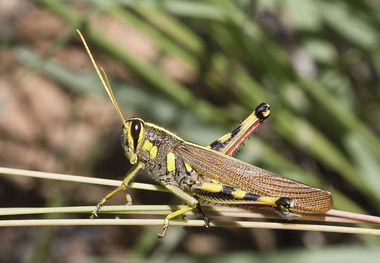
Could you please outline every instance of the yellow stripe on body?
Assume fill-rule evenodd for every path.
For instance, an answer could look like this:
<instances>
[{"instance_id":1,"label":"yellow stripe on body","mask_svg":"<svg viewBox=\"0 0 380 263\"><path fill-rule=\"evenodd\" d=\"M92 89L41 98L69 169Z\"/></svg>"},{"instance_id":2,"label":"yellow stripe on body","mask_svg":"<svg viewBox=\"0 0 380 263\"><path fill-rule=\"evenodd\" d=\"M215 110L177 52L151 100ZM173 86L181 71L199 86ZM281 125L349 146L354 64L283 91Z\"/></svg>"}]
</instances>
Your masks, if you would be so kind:
<instances>
[{"instance_id":1,"label":"yellow stripe on body","mask_svg":"<svg viewBox=\"0 0 380 263\"><path fill-rule=\"evenodd\" d=\"M189 163L185 161L185 163L184 161L185 167L187 171L188 172L189 172L193 171L193 169Z\"/></svg>"},{"instance_id":2,"label":"yellow stripe on body","mask_svg":"<svg viewBox=\"0 0 380 263\"><path fill-rule=\"evenodd\" d=\"M218 141L223 144L224 143L230 139L231 139L232 135L231 133L228 133L226 134L220 138L219 137Z\"/></svg>"},{"instance_id":3,"label":"yellow stripe on body","mask_svg":"<svg viewBox=\"0 0 380 263\"><path fill-rule=\"evenodd\" d=\"M150 159L154 159L157 155L158 151L158 147L154 145L148 140L146 140L143 145L142 147L145 151L149 152L149 155Z\"/></svg>"},{"instance_id":4,"label":"yellow stripe on body","mask_svg":"<svg viewBox=\"0 0 380 263\"><path fill-rule=\"evenodd\" d=\"M158 151L158 147L157 146L153 146L149 152L150 155L150 159L154 159L157 155Z\"/></svg>"},{"instance_id":5,"label":"yellow stripe on body","mask_svg":"<svg viewBox=\"0 0 380 263\"><path fill-rule=\"evenodd\" d=\"M137 143L137 145L135 145L135 148L140 147L142 142L144 138L144 136L145 130L144 125L141 125L141 127L138 138Z\"/></svg>"},{"instance_id":6,"label":"yellow stripe on body","mask_svg":"<svg viewBox=\"0 0 380 263\"><path fill-rule=\"evenodd\" d=\"M266 204L271 204L269 205L275 206L276 202L276 201L280 199L280 197L272 197L266 196L262 196L258 198L257 201L260 201Z\"/></svg>"},{"instance_id":7,"label":"yellow stripe on body","mask_svg":"<svg viewBox=\"0 0 380 263\"><path fill-rule=\"evenodd\" d=\"M241 124L242 128L241 131L244 133L255 123L259 121L259 119L255 114L255 112L251 113ZM268 113L269 115L269 112Z\"/></svg>"},{"instance_id":8,"label":"yellow stripe on body","mask_svg":"<svg viewBox=\"0 0 380 263\"><path fill-rule=\"evenodd\" d=\"M222 191L223 189L223 185L219 184L211 183L202 183L198 189L203 191L217 193Z\"/></svg>"},{"instance_id":9,"label":"yellow stripe on body","mask_svg":"<svg viewBox=\"0 0 380 263\"><path fill-rule=\"evenodd\" d=\"M269 109L264 112L262 112L263 117L267 118L270 114L270 110Z\"/></svg>"},{"instance_id":10,"label":"yellow stripe on body","mask_svg":"<svg viewBox=\"0 0 380 263\"><path fill-rule=\"evenodd\" d=\"M231 195L235 198L239 199L243 199L247 193L248 192L239 189L235 189L232 193L231 191Z\"/></svg>"},{"instance_id":11,"label":"yellow stripe on body","mask_svg":"<svg viewBox=\"0 0 380 263\"><path fill-rule=\"evenodd\" d=\"M153 144L148 140L147 139L144 143L142 148L144 148L142 149L148 152L150 152L153 146Z\"/></svg>"},{"instance_id":12,"label":"yellow stripe on body","mask_svg":"<svg viewBox=\"0 0 380 263\"><path fill-rule=\"evenodd\" d=\"M170 172L174 171L176 166L175 163L175 154L173 152L169 152L167 155L167 171Z\"/></svg>"}]
</instances>

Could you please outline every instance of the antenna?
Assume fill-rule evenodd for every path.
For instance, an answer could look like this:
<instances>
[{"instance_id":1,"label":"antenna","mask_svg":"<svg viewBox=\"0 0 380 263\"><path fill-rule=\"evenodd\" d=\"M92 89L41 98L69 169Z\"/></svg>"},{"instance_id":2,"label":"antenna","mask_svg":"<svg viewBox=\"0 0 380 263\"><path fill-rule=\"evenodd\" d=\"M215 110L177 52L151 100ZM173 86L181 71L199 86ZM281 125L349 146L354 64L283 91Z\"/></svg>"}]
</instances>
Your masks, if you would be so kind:
<instances>
[{"instance_id":1,"label":"antenna","mask_svg":"<svg viewBox=\"0 0 380 263\"><path fill-rule=\"evenodd\" d=\"M101 67L100 66L100 71L86 42L83 36L79 30L78 29L76 30L89 56L92 63L102 83L102 84L106 91L114 106L120 117L122 122L125 129L127 129L126 122L115 99L106 74L103 68ZM101 69L102 75L100 72Z\"/></svg>"}]
</instances>

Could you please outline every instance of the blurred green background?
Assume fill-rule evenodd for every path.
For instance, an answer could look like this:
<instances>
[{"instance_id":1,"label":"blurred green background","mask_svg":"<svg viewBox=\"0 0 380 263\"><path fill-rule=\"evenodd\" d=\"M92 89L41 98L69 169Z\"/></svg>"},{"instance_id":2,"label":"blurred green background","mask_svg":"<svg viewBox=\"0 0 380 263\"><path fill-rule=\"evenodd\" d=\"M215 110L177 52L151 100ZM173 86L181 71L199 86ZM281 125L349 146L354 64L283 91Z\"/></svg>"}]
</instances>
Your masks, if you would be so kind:
<instances>
[{"instance_id":1,"label":"blurred green background","mask_svg":"<svg viewBox=\"0 0 380 263\"><path fill-rule=\"evenodd\" d=\"M271 116L235 157L285 176L332 191L335 208L380 216L380 81L380 1L269 0L251 1L120 0L116 1L102 0L90 1L14 0L0 2L0 166L117 179L122 179L130 167L120 148L120 121L104 91L75 32L80 27L98 63L107 71L116 97L126 117L137 116L171 130L187 140L206 145L232 129L262 101L271 104ZM171 227L164 241L156 241L157 227L48 227L44 228L0 228L0 262L208 262L375 262L380 256L379 239L343 234L265 230L213 229L207 231L201 228L186 229ZM0 176L0 203L1 207L84 205L93 205L109 192L111 188L6 176ZM180 202L169 194L132 191L135 204L175 204ZM148 176L142 175L137 181L151 182ZM119 205L124 202L121 195L112 202Z\"/></svg>"}]
</instances>

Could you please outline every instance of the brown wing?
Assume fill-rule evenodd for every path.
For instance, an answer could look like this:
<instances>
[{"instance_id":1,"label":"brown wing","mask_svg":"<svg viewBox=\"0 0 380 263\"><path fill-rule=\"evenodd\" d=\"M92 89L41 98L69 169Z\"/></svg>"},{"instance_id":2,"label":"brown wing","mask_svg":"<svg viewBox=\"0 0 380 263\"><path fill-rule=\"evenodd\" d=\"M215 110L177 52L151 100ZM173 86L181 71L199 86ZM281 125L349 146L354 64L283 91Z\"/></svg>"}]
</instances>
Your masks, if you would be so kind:
<instances>
[{"instance_id":1,"label":"brown wing","mask_svg":"<svg viewBox=\"0 0 380 263\"><path fill-rule=\"evenodd\" d=\"M251 193L267 196L278 197L287 197L293 199L294 203L292 211L304 213L322 213L326 212L332 208L332 198L329 192L280 176L265 170L243 162L239 160L209 149L185 142L176 147L174 151L192 166L197 173L216 180L223 184L244 190Z\"/></svg>"}]
</instances>

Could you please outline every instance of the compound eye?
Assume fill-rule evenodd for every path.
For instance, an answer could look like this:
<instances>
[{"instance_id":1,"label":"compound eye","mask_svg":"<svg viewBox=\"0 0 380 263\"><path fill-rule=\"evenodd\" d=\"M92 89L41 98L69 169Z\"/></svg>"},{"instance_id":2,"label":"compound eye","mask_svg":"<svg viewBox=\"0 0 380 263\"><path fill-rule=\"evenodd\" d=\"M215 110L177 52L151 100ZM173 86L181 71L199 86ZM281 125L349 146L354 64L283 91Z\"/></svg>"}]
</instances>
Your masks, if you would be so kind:
<instances>
[{"instance_id":1,"label":"compound eye","mask_svg":"<svg viewBox=\"0 0 380 263\"><path fill-rule=\"evenodd\" d=\"M137 120L133 120L131 123L131 134L132 138L136 140L137 139L139 138L141 129L141 122Z\"/></svg>"}]
</instances>

